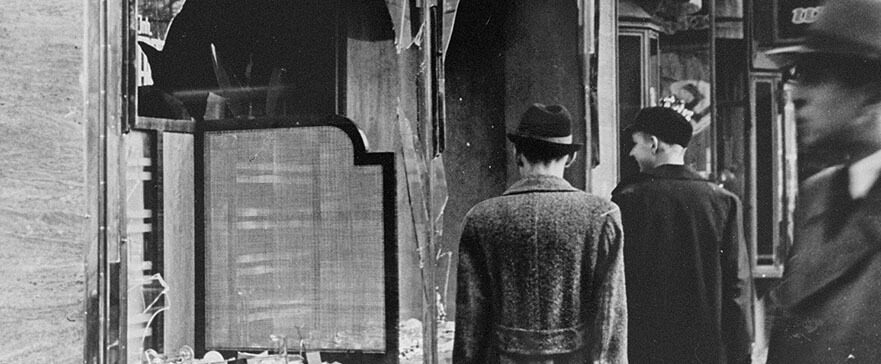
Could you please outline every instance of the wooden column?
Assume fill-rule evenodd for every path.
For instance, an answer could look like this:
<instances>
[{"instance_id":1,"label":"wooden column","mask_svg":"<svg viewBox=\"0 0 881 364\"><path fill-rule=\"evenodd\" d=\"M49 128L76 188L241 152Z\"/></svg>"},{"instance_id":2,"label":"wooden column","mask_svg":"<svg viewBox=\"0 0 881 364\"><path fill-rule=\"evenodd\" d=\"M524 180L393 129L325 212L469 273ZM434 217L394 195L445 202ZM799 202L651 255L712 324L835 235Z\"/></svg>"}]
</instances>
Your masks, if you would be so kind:
<instances>
[{"instance_id":1,"label":"wooden column","mask_svg":"<svg viewBox=\"0 0 881 364\"><path fill-rule=\"evenodd\" d=\"M127 3L113 2L105 0L91 0L86 3L86 24L84 50L86 66L83 70L83 80L86 144L86 196L88 216L85 229L87 242L85 283L86 299L86 336L84 342L84 363L114 363L124 361L125 347L126 314L125 310L126 272L121 253L124 249L124 227L121 223L125 217L123 200L124 186L123 124L128 121L128 106L122 96L124 71L128 65L124 60L124 42L134 34L126 30Z\"/></svg>"},{"instance_id":2,"label":"wooden column","mask_svg":"<svg viewBox=\"0 0 881 364\"><path fill-rule=\"evenodd\" d=\"M573 117L573 134L577 136L576 140L582 143L585 134L582 66L580 62L580 29L578 25L579 14L576 2L571 0L543 1L516 0L511 2L504 23L505 45L504 53L505 65L505 124L508 131L514 131L522 114L532 103L561 104L569 110ZM580 162L567 169L565 176L575 187L585 188L585 164ZM508 152L507 173L508 186L519 178L518 170L512 154ZM581 152L579 158L584 156Z\"/></svg>"},{"instance_id":3,"label":"wooden column","mask_svg":"<svg viewBox=\"0 0 881 364\"><path fill-rule=\"evenodd\" d=\"M598 41L598 76L597 85L598 95L599 135L600 165L593 170L590 190L599 196L608 197L618 182L619 170L619 147L618 102L617 91L618 87L617 28L617 0L598 0L598 11L599 31L597 35Z\"/></svg>"}]
</instances>

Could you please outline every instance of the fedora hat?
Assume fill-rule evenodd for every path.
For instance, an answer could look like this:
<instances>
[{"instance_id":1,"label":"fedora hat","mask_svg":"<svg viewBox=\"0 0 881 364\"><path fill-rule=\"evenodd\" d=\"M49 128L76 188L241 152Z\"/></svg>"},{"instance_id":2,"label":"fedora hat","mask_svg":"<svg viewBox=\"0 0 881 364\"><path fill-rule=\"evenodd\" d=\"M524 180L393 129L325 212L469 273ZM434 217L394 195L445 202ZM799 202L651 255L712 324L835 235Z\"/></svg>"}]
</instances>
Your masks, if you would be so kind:
<instances>
[{"instance_id":1,"label":"fedora hat","mask_svg":"<svg viewBox=\"0 0 881 364\"><path fill-rule=\"evenodd\" d=\"M547 105L535 103L524 112L514 133L507 133L508 139L516 145L531 144L536 146L572 152L579 150L583 144L573 142L572 127L572 116L564 106L558 105Z\"/></svg>"},{"instance_id":2,"label":"fedora hat","mask_svg":"<svg viewBox=\"0 0 881 364\"><path fill-rule=\"evenodd\" d=\"M881 61L881 0L826 0L817 20L807 29L805 38L801 44L777 48L764 52L778 67L786 67L792 65L803 56L811 54L825 54L853 58L858 58Z\"/></svg>"}]
</instances>

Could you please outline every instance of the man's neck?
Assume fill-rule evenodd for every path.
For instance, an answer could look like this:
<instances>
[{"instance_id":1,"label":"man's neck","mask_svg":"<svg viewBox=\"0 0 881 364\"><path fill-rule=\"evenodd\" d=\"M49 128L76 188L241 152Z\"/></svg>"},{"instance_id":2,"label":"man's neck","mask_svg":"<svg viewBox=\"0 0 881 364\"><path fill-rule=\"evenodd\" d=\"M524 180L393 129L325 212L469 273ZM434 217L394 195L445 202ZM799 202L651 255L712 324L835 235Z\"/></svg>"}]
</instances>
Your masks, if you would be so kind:
<instances>
[{"instance_id":1,"label":"man's neck","mask_svg":"<svg viewBox=\"0 0 881 364\"><path fill-rule=\"evenodd\" d=\"M662 153L658 153L653 167L657 167L663 165L684 165L684 152L680 154Z\"/></svg>"},{"instance_id":2,"label":"man's neck","mask_svg":"<svg viewBox=\"0 0 881 364\"><path fill-rule=\"evenodd\" d=\"M565 167L565 163L553 162L549 164L535 164L525 163L520 167L519 171L521 178L533 176L552 176L562 178L564 174Z\"/></svg>"}]
</instances>

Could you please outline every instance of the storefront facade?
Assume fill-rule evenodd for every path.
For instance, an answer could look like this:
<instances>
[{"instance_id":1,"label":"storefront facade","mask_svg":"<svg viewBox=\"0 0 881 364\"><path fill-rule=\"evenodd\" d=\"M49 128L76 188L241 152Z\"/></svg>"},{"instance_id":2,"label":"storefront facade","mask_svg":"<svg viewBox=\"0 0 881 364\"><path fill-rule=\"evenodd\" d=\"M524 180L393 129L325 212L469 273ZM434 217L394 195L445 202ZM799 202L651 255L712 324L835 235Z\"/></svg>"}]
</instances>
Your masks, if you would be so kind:
<instances>
[{"instance_id":1,"label":"storefront facade","mask_svg":"<svg viewBox=\"0 0 881 364\"><path fill-rule=\"evenodd\" d=\"M224 355L277 348L269 335L286 335L291 352L304 348L342 362L438 362L450 356L439 336L454 318L456 251L462 218L473 204L502 193L518 176L505 134L532 102L565 104L576 121L575 138L587 146L565 177L575 186L606 197L621 178L635 172L621 131L640 108L655 104L661 97L676 96L695 112L696 134L686 162L743 199L746 228L760 291L780 277L791 234L791 214L799 173L792 119L780 73L761 56L761 50L796 40L817 12L815 1L685 0L508 1L398 0L356 2L310 1L295 7L277 1L261 8L201 0L133 1L89 0L87 6L84 84L87 136L88 223L86 363L139 362L147 349L170 353L186 345L199 357L214 349ZM356 236L375 236L363 250L352 250ZM347 150L360 162L338 164L338 150ZM351 303L323 313L318 307L352 297ZM249 305L251 311L269 307L262 317L236 316ZM259 262L279 266L294 261L299 268L271 271ZM282 283L279 275L301 277L302 284ZM349 339L336 338L321 326L347 333ZM308 131L312 127L329 127L340 135ZM349 235L338 235L329 226L348 226ZM757 328L762 328L762 302L757 302ZM368 182L343 183L357 174ZM359 191L341 197L327 190ZM272 288L297 294L267 294ZM342 169L347 177L327 174Z\"/></svg>"}]
</instances>

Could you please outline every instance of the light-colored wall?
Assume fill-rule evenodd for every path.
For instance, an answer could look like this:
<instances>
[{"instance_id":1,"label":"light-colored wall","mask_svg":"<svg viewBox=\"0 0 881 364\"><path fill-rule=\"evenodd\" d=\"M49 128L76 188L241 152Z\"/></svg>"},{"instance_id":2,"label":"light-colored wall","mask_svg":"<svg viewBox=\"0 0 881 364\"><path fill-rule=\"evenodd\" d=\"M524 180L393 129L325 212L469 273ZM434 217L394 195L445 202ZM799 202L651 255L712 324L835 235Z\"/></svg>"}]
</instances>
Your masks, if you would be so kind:
<instances>
[{"instance_id":1,"label":"light-colored wall","mask_svg":"<svg viewBox=\"0 0 881 364\"><path fill-rule=\"evenodd\" d=\"M164 214L163 219L163 242L164 278L170 288L166 300L170 307L164 313L164 342L166 351L176 350L183 345L193 346L195 342L194 323L194 289L195 275L194 226L195 222L194 205L194 181L193 136L189 134L162 133L162 159L164 176L163 197Z\"/></svg>"},{"instance_id":2,"label":"light-colored wall","mask_svg":"<svg viewBox=\"0 0 881 364\"><path fill-rule=\"evenodd\" d=\"M598 43L598 67L597 94L598 98L597 102L599 121L600 164L592 170L590 191L600 196L609 197L611 192L618 183L619 173L619 136L617 86L617 2L613 0L601 0L597 9L599 21Z\"/></svg>"}]
</instances>

